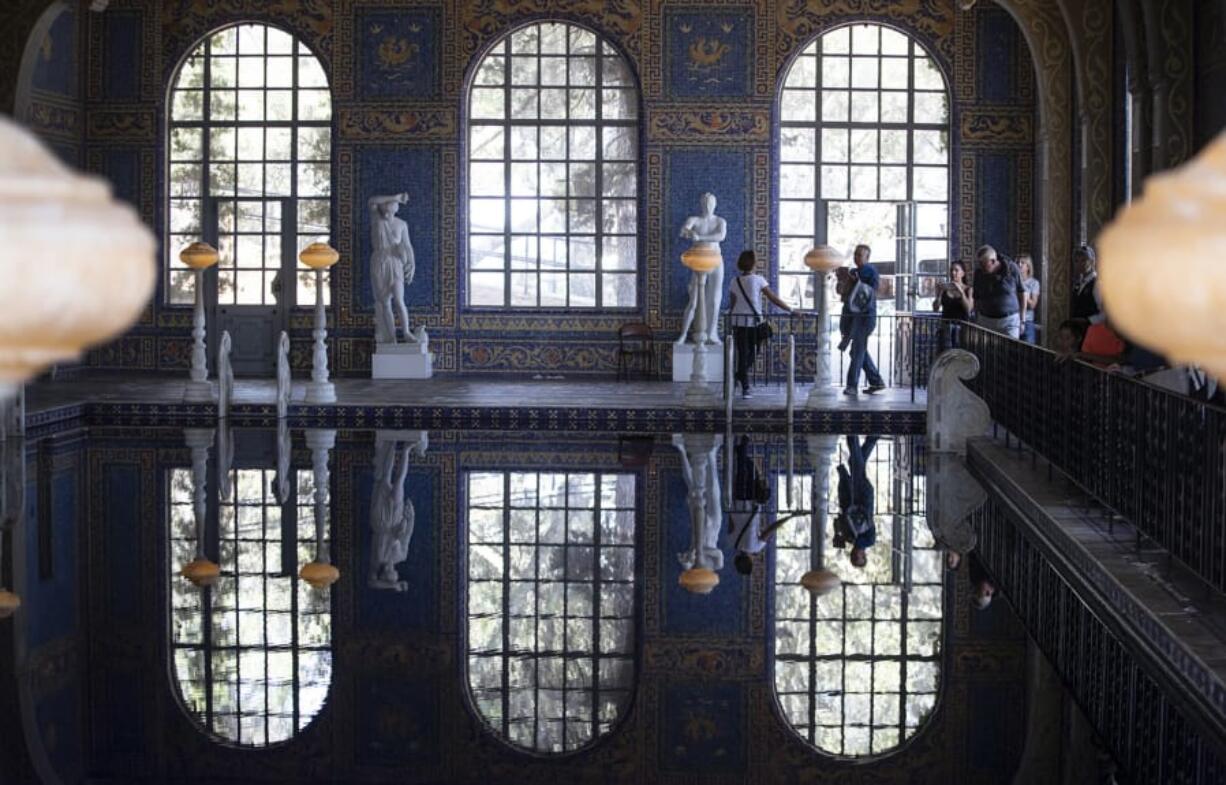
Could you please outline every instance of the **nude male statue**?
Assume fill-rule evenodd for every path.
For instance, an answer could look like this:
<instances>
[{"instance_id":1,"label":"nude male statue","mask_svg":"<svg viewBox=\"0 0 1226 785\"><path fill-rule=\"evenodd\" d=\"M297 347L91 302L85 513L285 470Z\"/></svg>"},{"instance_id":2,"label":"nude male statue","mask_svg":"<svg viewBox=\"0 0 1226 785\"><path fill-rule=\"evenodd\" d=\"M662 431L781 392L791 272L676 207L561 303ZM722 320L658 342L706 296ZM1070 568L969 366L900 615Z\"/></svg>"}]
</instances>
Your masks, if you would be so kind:
<instances>
[{"instance_id":1,"label":"nude male statue","mask_svg":"<svg viewBox=\"0 0 1226 785\"><path fill-rule=\"evenodd\" d=\"M706 275L705 294L706 324L696 325L694 343L720 344L718 316L723 294L724 271L722 264L710 273L692 273L688 289L689 299L684 314L682 331L676 343L681 344L685 342L694 319L698 304L699 276ZM726 220L715 215L716 197L708 192L700 196L700 214L687 218L681 229L680 236L695 242L711 242L719 251L719 243L726 239Z\"/></svg>"}]
</instances>

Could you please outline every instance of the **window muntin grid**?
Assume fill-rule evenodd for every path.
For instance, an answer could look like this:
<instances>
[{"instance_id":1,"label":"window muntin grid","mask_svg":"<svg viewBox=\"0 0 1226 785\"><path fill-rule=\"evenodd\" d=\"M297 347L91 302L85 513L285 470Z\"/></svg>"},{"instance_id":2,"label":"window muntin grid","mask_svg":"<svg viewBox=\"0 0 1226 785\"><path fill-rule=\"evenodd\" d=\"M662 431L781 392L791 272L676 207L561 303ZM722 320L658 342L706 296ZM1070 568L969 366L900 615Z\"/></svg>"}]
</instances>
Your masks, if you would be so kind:
<instances>
[{"instance_id":1,"label":"window muntin grid","mask_svg":"<svg viewBox=\"0 0 1226 785\"><path fill-rule=\"evenodd\" d=\"M943 75L921 46L904 34L876 24L858 24L828 32L811 43L790 66L780 97L780 158L779 181L780 289L784 297L810 308L815 305L811 272L802 264L806 251L819 241L847 251L860 242L871 245L875 262L896 262L894 205L908 201L917 203L917 257L920 261L949 258L949 95Z\"/></svg>"},{"instance_id":2,"label":"window muntin grid","mask_svg":"<svg viewBox=\"0 0 1226 785\"><path fill-rule=\"evenodd\" d=\"M615 49L584 28L550 21L518 29L498 43L478 64L468 101L468 305L478 307L634 308L637 302L638 156L638 93L629 66Z\"/></svg>"},{"instance_id":3,"label":"window muntin grid","mask_svg":"<svg viewBox=\"0 0 1226 785\"><path fill-rule=\"evenodd\" d=\"M331 612L329 593L316 591L297 577L297 567L315 556L314 489L311 471L296 471L294 543L290 543L293 569L284 570L281 509L273 493L274 470L240 469L230 472L234 490L230 501L219 502L220 578L212 589L200 590L181 577L177 571L196 554L196 534L192 503L192 474L188 468L168 471L169 575L171 602L171 646L176 684L191 719L209 733L232 743L248 746L265 746L289 740L310 724L325 703L332 679Z\"/></svg>"},{"instance_id":4,"label":"window muntin grid","mask_svg":"<svg viewBox=\"0 0 1226 785\"><path fill-rule=\"evenodd\" d=\"M177 259L180 249L203 237L206 197L221 197L218 207L218 302L223 305L270 305L277 302L272 290L273 277L282 269L283 250L295 259L297 304L314 304L314 274L297 261L298 252L312 242L327 241L330 234L331 186L331 97L323 67L307 47L279 28L258 24L232 26L207 36L181 64L170 95L166 270L166 302L190 305L194 298L194 274ZM294 220L293 249L282 249L282 220ZM283 216L279 199L291 198L294 215ZM325 272L323 294L327 303L330 293Z\"/></svg>"},{"instance_id":5,"label":"window muntin grid","mask_svg":"<svg viewBox=\"0 0 1226 785\"><path fill-rule=\"evenodd\" d=\"M634 474L515 472L472 472L467 475L467 681L477 714L501 738L516 747L542 753L565 753L586 747L611 730L630 702L633 687L635 483Z\"/></svg>"},{"instance_id":6,"label":"window muntin grid","mask_svg":"<svg viewBox=\"0 0 1226 785\"><path fill-rule=\"evenodd\" d=\"M903 446L881 440L868 462L867 474L874 487L877 533L864 571L851 566L844 552L833 548L833 522L837 509L837 476L833 464L827 481L830 492L826 516L826 566L839 573L843 585L824 597L814 598L800 584L800 576L816 566L815 531L809 522L781 527L776 537L774 617L775 637L774 689L785 719L799 736L817 748L836 755L862 757L881 755L899 746L925 723L935 706L940 682L944 597L943 558L922 515L922 498L911 484L911 505L899 503L899 495L907 493L894 454ZM795 475L791 509L785 504L786 477L776 479L781 515L810 509L813 475ZM913 563L911 592L901 590L906 526L911 527ZM839 459L847 464L846 445L841 443Z\"/></svg>"}]
</instances>

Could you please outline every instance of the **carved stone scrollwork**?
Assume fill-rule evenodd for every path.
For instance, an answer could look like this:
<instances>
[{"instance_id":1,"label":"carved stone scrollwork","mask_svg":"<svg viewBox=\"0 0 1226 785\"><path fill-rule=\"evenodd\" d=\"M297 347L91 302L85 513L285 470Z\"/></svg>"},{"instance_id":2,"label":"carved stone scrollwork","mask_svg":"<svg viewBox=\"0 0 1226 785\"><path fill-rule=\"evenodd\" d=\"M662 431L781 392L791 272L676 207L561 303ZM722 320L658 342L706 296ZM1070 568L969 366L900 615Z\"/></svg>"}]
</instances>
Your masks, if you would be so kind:
<instances>
[{"instance_id":1,"label":"carved stone scrollwork","mask_svg":"<svg viewBox=\"0 0 1226 785\"><path fill-rule=\"evenodd\" d=\"M934 363L929 380L928 395L928 444L930 452L965 454L967 439L984 434L991 423L990 410L985 401L970 391L962 382L976 377L981 369L978 358L966 350L952 349L939 356Z\"/></svg>"}]
</instances>

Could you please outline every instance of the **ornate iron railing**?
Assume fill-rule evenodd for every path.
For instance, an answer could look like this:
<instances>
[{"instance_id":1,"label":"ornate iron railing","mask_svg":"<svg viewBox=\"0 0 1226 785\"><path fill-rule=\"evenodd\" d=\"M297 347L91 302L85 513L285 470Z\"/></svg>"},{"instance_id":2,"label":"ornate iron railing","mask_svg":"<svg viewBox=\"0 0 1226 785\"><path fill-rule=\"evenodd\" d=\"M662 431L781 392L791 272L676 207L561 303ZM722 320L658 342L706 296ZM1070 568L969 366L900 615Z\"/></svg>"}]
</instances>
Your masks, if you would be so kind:
<instances>
[{"instance_id":1,"label":"ornate iron railing","mask_svg":"<svg viewBox=\"0 0 1226 785\"><path fill-rule=\"evenodd\" d=\"M1197 709L1177 697L1182 693L1165 673L1159 656L1132 643L1122 624L1064 577L1077 571L1068 565L1059 566L1061 555L1018 523L1019 517L993 495L972 517L980 538L977 551L983 563L1098 734L1131 783L1182 783L1204 785L1226 781L1226 761L1213 733L1196 720Z\"/></svg>"},{"instance_id":2,"label":"ornate iron railing","mask_svg":"<svg viewBox=\"0 0 1226 785\"><path fill-rule=\"evenodd\" d=\"M1047 460L1100 504L1124 518L1216 590L1226 590L1226 410L1080 361L1062 361L1055 353L969 325L963 328L960 345L977 356L982 366L979 376L970 385L988 404L995 421Z\"/></svg>"},{"instance_id":3,"label":"ornate iron railing","mask_svg":"<svg viewBox=\"0 0 1226 785\"><path fill-rule=\"evenodd\" d=\"M949 330L936 315L920 313L878 314L876 327L869 339L869 352L889 386L910 388L913 401L916 390L926 388L929 368L941 345L941 335ZM788 336L796 338L797 384L810 384L815 376L818 316L810 311L794 314L770 314L765 317L774 330L771 338L760 349L751 372L751 381L754 385L786 383ZM829 347L833 380L841 386L845 378L850 360L850 350L840 350L839 313L830 314ZM754 318L724 314L723 335L732 335L732 325L753 324Z\"/></svg>"}]
</instances>

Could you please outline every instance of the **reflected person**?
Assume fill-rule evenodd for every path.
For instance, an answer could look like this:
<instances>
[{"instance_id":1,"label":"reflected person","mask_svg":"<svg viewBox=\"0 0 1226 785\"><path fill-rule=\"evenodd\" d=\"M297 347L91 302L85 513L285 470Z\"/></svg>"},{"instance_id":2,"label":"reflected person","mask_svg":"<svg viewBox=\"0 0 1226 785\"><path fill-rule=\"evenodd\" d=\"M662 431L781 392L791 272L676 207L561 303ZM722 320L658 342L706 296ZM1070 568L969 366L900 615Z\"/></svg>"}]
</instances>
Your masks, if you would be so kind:
<instances>
[{"instance_id":1,"label":"reflected person","mask_svg":"<svg viewBox=\"0 0 1226 785\"><path fill-rule=\"evenodd\" d=\"M983 610L989 607L994 597L996 590L994 582L985 569L977 552L971 551L967 556L968 575L972 592L971 596L973 605L979 610Z\"/></svg>"},{"instance_id":2,"label":"reflected person","mask_svg":"<svg viewBox=\"0 0 1226 785\"><path fill-rule=\"evenodd\" d=\"M867 475L867 462L878 440L879 436L867 436L862 443L857 435L847 435L850 470L841 463L838 468L838 494L839 512L835 518L834 537L834 546L841 549L849 542L852 546L848 559L852 565L862 569L867 565L867 549L876 543L876 532L874 516L875 491Z\"/></svg>"},{"instance_id":3,"label":"reflected person","mask_svg":"<svg viewBox=\"0 0 1226 785\"><path fill-rule=\"evenodd\" d=\"M415 509L412 501L405 498L405 487L412 447L408 443L398 450L400 443L392 440L381 440L376 443L375 459L376 475L372 498L370 523L372 532L368 586L377 589L388 589L402 592L407 589L407 583L399 578L397 566L406 560L415 525Z\"/></svg>"}]
</instances>

